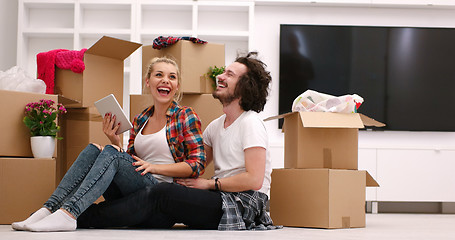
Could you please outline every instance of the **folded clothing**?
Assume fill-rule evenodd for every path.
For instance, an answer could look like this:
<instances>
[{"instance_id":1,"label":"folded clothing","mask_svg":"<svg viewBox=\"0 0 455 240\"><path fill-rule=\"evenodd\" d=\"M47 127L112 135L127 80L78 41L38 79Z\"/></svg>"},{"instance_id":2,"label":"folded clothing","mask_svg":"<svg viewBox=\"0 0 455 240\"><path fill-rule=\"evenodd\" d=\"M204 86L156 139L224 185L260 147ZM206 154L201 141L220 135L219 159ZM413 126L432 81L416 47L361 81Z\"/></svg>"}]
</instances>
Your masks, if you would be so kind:
<instances>
[{"instance_id":1,"label":"folded clothing","mask_svg":"<svg viewBox=\"0 0 455 240\"><path fill-rule=\"evenodd\" d=\"M173 37L171 36L167 37L159 36L153 40L153 45L151 46L155 49L158 49L165 48L176 43L180 40L186 40L191 41L194 43L202 44L206 44L208 42L195 37Z\"/></svg>"}]
</instances>

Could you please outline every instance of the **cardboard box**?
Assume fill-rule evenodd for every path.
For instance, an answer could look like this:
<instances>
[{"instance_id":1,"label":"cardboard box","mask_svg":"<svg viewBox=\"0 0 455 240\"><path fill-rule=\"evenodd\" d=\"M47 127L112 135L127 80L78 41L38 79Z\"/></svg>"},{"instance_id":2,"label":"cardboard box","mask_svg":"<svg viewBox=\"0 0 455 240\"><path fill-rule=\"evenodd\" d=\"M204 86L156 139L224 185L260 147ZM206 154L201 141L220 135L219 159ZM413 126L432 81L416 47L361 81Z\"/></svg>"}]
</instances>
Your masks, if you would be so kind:
<instances>
[{"instance_id":1,"label":"cardboard box","mask_svg":"<svg viewBox=\"0 0 455 240\"><path fill-rule=\"evenodd\" d=\"M15 158L0 158L0 224L10 224L16 221L21 221L25 219L32 213L42 207L45 202L55 190L56 184L55 180L56 168L56 159Z\"/></svg>"},{"instance_id":2,"label":"cardboard box","mask_svg":"<svg viewBox=\"0 0 455 240\"><path fill-rule=\"evenodd\" d=\"M42 99L51 99L57 103L59 100L57 95L51 95L34 93L0 90L0 110L2 113L2 118L0 118L0 130L2 138L0 142L0 156L19 157L33 157L30 144L30 139L31 135L29 130L23 122L25 107L29 102L36 102ZM54 151L54 157L56 157L58 150Z\"/></svg>"},{"instance_id":3,"label":"cardboard box","mask_svg":"<svg viewBox=\"0 0 455 240\"><path fill-rule=\"evenodd\" d=\"M356 113L345 114L341 113L315 112L293 112L265 119L265 121L275 119L284 118L283 130L285 137L284 148L285 146L284 168L320 168L343 169L349 169L356 170L358 166L358 129L367 126L375 126L380 127L385 125L364 115Z\"/></svg>"},{"instance_id":4,"label":"cardboard box","mask_svg":"<svg viewBox=\"0 0 455 240\"><path fill-rule=\"evenodd\" d=\"M82 150L90 143L96 143L103 146L109 144L111 144L109 140L102 130L102 119L96 108L93 107L89 108L70 108L67 113L61 117L61 122L63 138L61 146L62 150L60 152L58 159L60 163L57 170L58 183L71 166Z\"/></svg>"},{"instance_id":5,"label":"cardboard box","mask_svg":"<svg viewBox=\"0 0 455 240\"><path fill-rule=\"evenodd\" d=\"M110 94L114 94L120 104L123 104L124 60L138 48L142 45L140 44L104 36L85 52L84 57L85 69L82 74L75 73L70 70L65 70L56 68L55 75L55 93L60 95L71 100L63 104L68 108L77 107L93 107L94 102Z\"/></svg>"},{"instance_id":6,"label":"cardboard box","mask_svg":"<svg viewBox=\"0 0 455 240\"><path fill-rule=\"evenodd\" d=\"M203 94L199 95L189 94L184 94L181 101L180 100L180 105L185 106L189 106L193 108L200 118L202 123L202 131L204 131L208 124L212 121L224 114L221 103L210 94ZM142 95L130 95L130 119L133 120L135 116L143 111L144 109L153 104L153 98L149 95L146 94ZM206 167L204 174L203 173L202 177L207 178L211 178L214 174L214 167L213 162Z\"/></svg>"},{"instance_id":7,"label":"cardboard box","mask_svg":"<svg viewBox=\"0 0 455 240\"><path fill-rule=\"evenodd\" d=\"M270 214L274 224L292 227L331 228L350 228L365 227L365 186L378 186L375 180L366 171L350 170L328 169L274 169L272 173L272 179L270 197Z\"/></svg>"},{"instance_id":8,"label":"cardboard box","mask_svg":"<svg viewBox=\"0 0 455 240\"><path fill-rule=\"evenodd\" d=\"M151 45L142 47L142 70L144 79L142 83L143 89L143 93L149 93L144 91L145 81L145 77L150 61L155 57L170 56L174 58L179 66L181 74L182 84L181 88L183 93L212 93L214 89L211 84L211 80L203 76L209 72L209 68L215 66L220 67L225 66L225 49L224 44L217 44L213 43L199 44L184 40L181 40L176 43L168 47L159 50L155 49Z\"/></svg>"}]
</instances>

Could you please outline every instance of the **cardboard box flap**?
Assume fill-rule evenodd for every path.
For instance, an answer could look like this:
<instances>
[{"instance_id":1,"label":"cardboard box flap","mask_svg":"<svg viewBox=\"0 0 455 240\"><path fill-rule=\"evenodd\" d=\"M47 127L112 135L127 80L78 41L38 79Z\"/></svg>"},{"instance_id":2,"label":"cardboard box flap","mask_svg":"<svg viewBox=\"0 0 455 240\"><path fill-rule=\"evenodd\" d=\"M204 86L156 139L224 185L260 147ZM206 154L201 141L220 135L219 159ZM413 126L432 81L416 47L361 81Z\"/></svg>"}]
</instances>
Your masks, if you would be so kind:
<instances>
[{"instance_id":1,"label":"cardboard box flap","mask_svg":"<svg viewBox=\"0 0 455 240\"><path fill-rule=\"evenodd\" d=\"M309 127L340 128L362 128L366 126L384 127L386 125L374 119L360 113L341 113L319 112L299 112L301 117L302 122L305 127ZM278 119L285 118L290 115L297 113L295 112L290 112L278 115L266 118L262 121L268 121Z\"/></svg>"},{"instance_id":2,"label":"cardboard box flap","mask_svg":"<svg viewBox=\"0 0 455 240\"><path fill-rule=\"evenodd\" d=\"M82 102L72 99L68 98L62 95L58 95L59 103L61 103L66 107L68 105L75 104L79 104Z\"/></svg>"},{"instance_id":3,"label":"cardboard box flap","mask_svg":"<svg viewBox=\"0 0 455 240\"><path fill-rule=\"evenodd\" d=\"M66 117L72 121L84 121L101 122L103 121L103 117L99 114L98 110L94 107L90 107L86 108L73 108L69 110L69 114Z\"/></svg>"},{"instance_id":4,"label":"cardboard box flap","mask_svg":"<svg viewBox=\"0 0 455 240\"><path fill-rule=\"evenodd\" d=\"M325 128L363 128L364 126L358 114L331 113L325 112L299 112L302 122L304 127Z\"/></svg>"},{"instance_id":5,"label":"cardboard box flap","mask_svg":"<svg viewBox=\"0 0 455 240\"><path fill-rule=\"evenodd\" d=\"M269 117L263 120L264 121L268 121L278 119L284 118L289 115L296 113L294 112L289 112L287 113L275 116Z\"/></svg>"},{"instance_id":6,"label":"cardboard box flap","mask_svg":"<svg viewBox=\"0 0 455 240\"><path fill-rule=\"evenodd\" d=\"M104 36L96 42L93 46L88 49L85 53L88 54L103 56L116 59L123 60L129 56L143 44L141 44L127 41L119 39L106 36Z\"/></svg>"},{"instance_id":7,"label":"cardboard box flap","mask_svg":"<svg viewBox=\"0 0 455 240\"><path fill-rule=\"evenodd\" d=\"M383 127L385 126L385 124L377 121L376 120L369 117L360 113L359 114L359 115L364 125L364 126L368 126Z\"/></svg>"},{"instance_id":8,"label":"cardboard box flap","mask_svg":"<svg viewBox=\"0 0 455 240\"><path fill-rule=\"evenodd\" d=\"M325 128L362 128L365 127L359 114L351 113L341 113L319 112L299 112L302 122L304 127ZM298 113L295 112L291 112L283 114L266 118L264 121L268 121L278 119L285 118L290 115ZM376 121L372 119L371 120L367 120L368 123Z\"/></svg>"},{"instance_id":9,"label":"cardboard box flap","mask_svg":"<svg viewBox=\"0 0 455 240\"><path fill-rule=\"evenodd\" d=\"M369 187L379 187L379 185L375 179L367 172L369 171L365 171L366 173L366 186Z\"/></svg>"}]
</instances>

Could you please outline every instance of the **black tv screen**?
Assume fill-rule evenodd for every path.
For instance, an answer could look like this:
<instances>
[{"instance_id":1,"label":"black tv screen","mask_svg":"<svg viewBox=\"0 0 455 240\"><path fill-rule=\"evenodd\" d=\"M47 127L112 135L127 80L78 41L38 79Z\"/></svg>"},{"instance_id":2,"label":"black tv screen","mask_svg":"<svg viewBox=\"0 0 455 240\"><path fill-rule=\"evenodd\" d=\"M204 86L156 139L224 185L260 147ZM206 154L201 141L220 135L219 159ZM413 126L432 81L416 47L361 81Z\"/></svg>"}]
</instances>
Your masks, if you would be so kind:
<instances>
[{"instance_id":1,"label":"black tv screen","mask_svg":"<svg viewBox=\"0 0 455 240\"><path fill-rule=\"evenodd\" d=\"M386 124L385 130L423 131L455 131L455 29L447 28L385 27L309 25L280 25L280 59L279 114L291 111L293 99L308 89L337 96L356 93L365 99L358 111Z\"/></svg>"}]
</instances>

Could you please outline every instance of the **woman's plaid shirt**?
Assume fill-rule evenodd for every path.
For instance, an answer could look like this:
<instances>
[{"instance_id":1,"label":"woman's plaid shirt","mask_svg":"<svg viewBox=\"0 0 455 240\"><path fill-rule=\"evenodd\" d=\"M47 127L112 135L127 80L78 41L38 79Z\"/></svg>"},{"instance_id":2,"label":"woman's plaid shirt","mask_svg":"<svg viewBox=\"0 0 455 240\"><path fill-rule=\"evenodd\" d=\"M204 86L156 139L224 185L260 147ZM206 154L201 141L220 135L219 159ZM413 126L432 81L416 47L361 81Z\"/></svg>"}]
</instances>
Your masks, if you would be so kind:
<instances>
[{"instance_id":1,"label":"woman's plaid shirt","mask_svg":"<svg viewBox=\"0 0 455 240\"><path fill-rule=\"evenodd\" d=\"M186 162L193 170L191 177L197 177L203 174L206 164L206 159L202 137L201 122L199 118L192 108L178 105L174 100L166 112L167 119L166 128L166 136L172 156L176 162ZM135 117L133 123L133 127L130 131L130 138L128 144L128 148L127 152L131 155L136 155L134 147L134 141L137 134L142 127L153 114L154 110L154 106L151 106Z\"/></svg>"}]
</instances>

